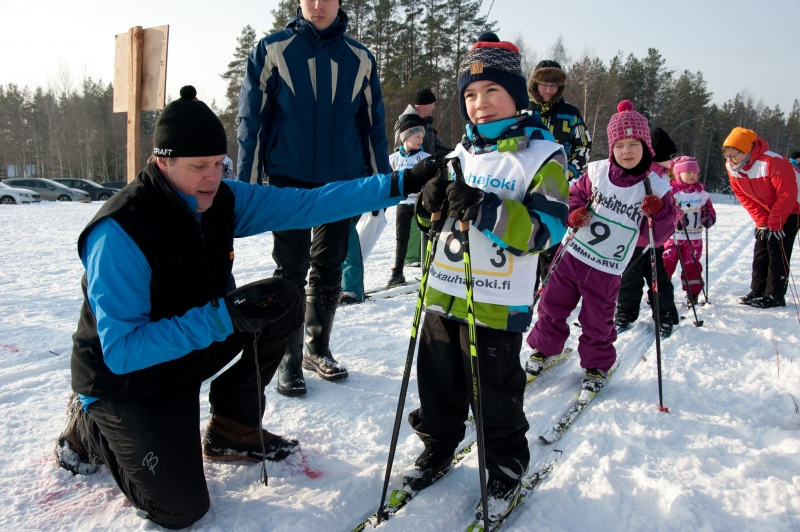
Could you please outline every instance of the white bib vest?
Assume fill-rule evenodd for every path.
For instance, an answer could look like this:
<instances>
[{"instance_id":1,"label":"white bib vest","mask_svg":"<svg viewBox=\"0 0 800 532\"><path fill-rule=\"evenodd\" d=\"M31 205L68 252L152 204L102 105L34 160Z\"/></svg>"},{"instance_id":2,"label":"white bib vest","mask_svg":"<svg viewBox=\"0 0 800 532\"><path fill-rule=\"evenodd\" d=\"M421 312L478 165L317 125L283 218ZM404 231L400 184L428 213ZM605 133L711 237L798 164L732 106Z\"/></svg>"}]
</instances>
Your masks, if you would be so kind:
<instances>
[{"instance_id":1,"label":"white bib vest","mask_svg":"<svg viewBox=\"0 0 800 532\"><path fill-rule=\"evenodd\" d=\"M475 301L508 306L527 306L532 305L538 255L515 256L505 250L503 243L479 232L471 224L469 235ZM457 156L460 160L466 184L496 194L502 199L511 199L521 202L536 173L547 158L560 149L559 144L543 141L531 141L529 147L519 152L496 152L477 155L471 154L459 144L448 157ZM429 275L429 286L447 294L461 298L466 296L464 273L463 253L458 221L448 217L440 234L438 246ZM456 176L450 167L451 176Z\"/></svg>"},{"instance_id":2,"label":"white bib vest","mask_svg":"<svg viewBox=\"0 0 800 532\"><path fill-rule=\"evenodd\" d=\"M405 156L398 151L392 153L389 157L391 167L394 171L398 171L411 168L417 163L430 157L431 155L421 150L410 156ZM406 200L399 202L399 204L406 205L414 205L417 195L418 194L410 194Z\"/></svg>"},{"instance_id":3,"label":"white bib vest","mask_svg":"<svg viewBox=\"0 0 800 532\"><path fill-rule=\"evenodd\" d=\"M618 187L611 182L608 175L610 162L606 160L589 163L587 172L593 188L592 204L589 209L592 215L588 225L578 229L568 249L569 253L579 260L603 272L621 276L631 258L639 233L639 229L644 218L641 208L641 202L646 193L644 182L628 187ZM649 178L653 194L661 199L671 188L653 172L649 172Z\"/></svg>"},{"instance_id":4,"label":"white bib vest","mask_svg":"<svg viewBox=\"0 0 800 532\"><path fill-rule=\"evenodd\" d=\"M705 206L709 199L709 194L704 191L684 192L674 192L673 195L679 207L683 212L683 225L688 233L690 240L697 240L702 239L702 231L703 227L701 221L702 215L706 213ZM686 233L681 229L676 229L674 236L674 240L686 240Z\"/></svg>"}]
</instances>

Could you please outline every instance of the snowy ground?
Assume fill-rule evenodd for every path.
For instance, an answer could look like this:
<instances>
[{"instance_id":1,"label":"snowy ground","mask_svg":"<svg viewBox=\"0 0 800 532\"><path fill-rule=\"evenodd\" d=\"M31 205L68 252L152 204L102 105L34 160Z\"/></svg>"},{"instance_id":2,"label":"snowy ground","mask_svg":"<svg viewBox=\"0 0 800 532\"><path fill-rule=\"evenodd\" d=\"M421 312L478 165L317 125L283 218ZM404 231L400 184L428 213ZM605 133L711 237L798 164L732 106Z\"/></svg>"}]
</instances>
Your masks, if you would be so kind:
<instances>
[{"instance_id":1,"label":"snowy ground","mask_svg":"<svg viewBox=\"0 0 800 532\"><path fill-rule=\"evenodd\" d=\"M800 530L800 327L795 306L767 311L737 305L735 297L748 291L753 238L751 221L740 206L718 205L719 222L711 232L711 305L699 308L704 327L693 328L691 313L664 344L664 401L672 413L659 413L653 325L642 319L616 343L622 366L599 398L556 446L564 452L562 461L506 527L510 531L638 530L679 531L730 531ZM135 515L105 470L93 476L75 477L55 465L51 450L63 423L70 383L69 352L81 302L79 280L82 270L75 248L76 237L100 204L46 203L30 206L0 206L0 226L5 244L0 248L0 424L0 529L97 530L158 529ZM416 296L408 295L339 309L332 345L334 353L349 367L350 379L336 385L308 375L309 394L303 398L283 398L268 386L265 425L274 432L299 437L303 454L269 467L270 487L258 485L258 466L206 464L205 471L212 500L211 510L192 530L301 530L348 531L377 508ZM383 530L464 530L479 498L477 456L474 452L453 471L384 526ZM532 464L552 453L535 437L546 430L572 398L582 377L576 355L528 389L526 397ZM242 284L272 273L270 234L237 241L235 277ZM366 287L379 287L388 279L394 244L392 209L388 227L367 264ZM394 468L393 484L423 447L404 422ZM410 386L407 410L418 406L415 376ZM199 438L208 418L205 384ZM578 334L574 328L568 345L574 346Z\"/></svg>"}]
</instances>

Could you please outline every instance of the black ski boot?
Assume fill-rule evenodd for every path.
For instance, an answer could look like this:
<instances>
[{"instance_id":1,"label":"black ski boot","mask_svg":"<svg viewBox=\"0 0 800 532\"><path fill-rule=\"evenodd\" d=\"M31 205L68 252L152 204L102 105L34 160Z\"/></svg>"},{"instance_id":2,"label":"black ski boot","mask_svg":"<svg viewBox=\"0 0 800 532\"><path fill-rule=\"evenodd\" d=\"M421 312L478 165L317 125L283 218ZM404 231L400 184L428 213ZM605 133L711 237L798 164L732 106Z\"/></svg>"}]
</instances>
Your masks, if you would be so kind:
<instances>
[{"instance_id":1,"label":"black ski boot","mask_svg":"<svg viewBox=\"0 0 800 532\"><path fill-rule=\"evenodd\" d=\"M392 268L392 274L390 280L387 282L386 287L389 288L403 284L406 282L403 272L403 268L396 266Z\"/></svg>"},{"instance_id":2,"label":"black ski boot","mask_svg":"<svg viewBox=\"0 0 800 532\"><path fill-rule=\"evenodd\" d=\"M747 295L741 296L738 300L740 304L746 305L750 305L753 300L762 298L764 294L751 290Z\"/></svg>"},{"instance_id":3,"label":"black ski boot","mask_svg":"<svg viewBox=\"0 0 800 532\"><path fill-rule=\"evenodd\" d=\"M521 479L512 480L495 476L490 473L487 483L487 501L489 510L488 519L491 526L507 516L514 507L519 499L521 488ZM476 508L475 517L481 525L484 519L482 500Z\"/></svg>"},{"instance_id":4,"label":"black ski boot","mask_svg":"<svg viewBox=\"0 0 800 532\"><path fill-rule=\"evenodd\" d=\"M618 313L615 317L615 328L618 333L625 331L629 329L631 325L631 321L627 317L622 314Z\"/></svg>"},{"instance_id":5,"label":"black ski boot","mask_svg":"<svg viewBox=\"0 0 800 532\"><path fill-rule=\"evenodd\" d=\"M414 466L404 472L402 481L403 485L406 490L417 491L427 488L434 483L440 478L450 469L452 462L454 453L454 449L450 449L443 451L426 447L422 454L416 460Z\"/></svg>"},{"instance_id":6,"label":"black ski boot","mask_svg":"<svg viewBox=\"0 0 800 532\"><path fill-rule=\"evenodd\" d=\"M281 394L287 396L298 396L305 395L307 391L302 368L303 356L303 341L305 329L302 325L291 334L287 348L278 370L277 391Z\"/></svg>"},{"instance_id":7,"label":"black ski boot","mask_svg":"<svg viewBox=\"0 0 800 532\"><path fill-rule=\"evenodd\" d=\"M757 308L765 309L779 307L785 307L786 305L784 297L776 297L769 295L765 295L765 296L757 298L752 299L749 303L750 306Z\"/></svg>"},{"instance_id":8,"label":"black ski boot","mask_svg":"<svg viewBox=\"0 0 800 532\"><path fill-rule=\"evenodd\" d=\"M79 430L79 418L86 415L82 408L82 404L77 394L73 391L68 399L67 414L67 425L57 440L54 452L55 458L59 466L69 471L74 475L86 475L96 473L101 464L101 459L90 454L82 443Z\"/></svg>"},{"instance_id":9,"label":"black ski boot","mask_svg":"<svg viewBox=\"0 0 800 532\"><path fill-rule=\"evenodd\" d=\"M340 294L340 289L336 288L325 291L318 287L312 287L308 289L306 315L306 330L305 341L307 349L302 364L304 369L314 371L322 378L329 381L337 381L348 377L347 369L334 359L329 348L329 343L337 304Z\"/></svg>"},{"instance_id":10,"label":"black ski boot","mask_svg":"<svg viewBox=\"0 0 800 532\"><path fill-rule=\"evenodd\" d=\"M661 316L659 321L660 333L662 339L666 339L672 334L674 325L674 321L671 313L667 312Z\"/></svg>"}]
</instances>

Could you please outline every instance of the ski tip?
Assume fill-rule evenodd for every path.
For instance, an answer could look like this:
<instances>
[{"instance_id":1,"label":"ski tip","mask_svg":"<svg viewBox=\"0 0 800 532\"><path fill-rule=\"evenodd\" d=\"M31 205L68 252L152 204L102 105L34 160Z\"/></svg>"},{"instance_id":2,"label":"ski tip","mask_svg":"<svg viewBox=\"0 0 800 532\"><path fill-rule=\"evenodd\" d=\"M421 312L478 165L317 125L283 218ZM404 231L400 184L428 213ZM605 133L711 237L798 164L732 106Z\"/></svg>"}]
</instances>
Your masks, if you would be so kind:
<instances>
[{"instance_id":1,"label":"ski tip","mask_svg":"<svg viewBox=\"0 0 800 532\"><path fill-rule=\"evenodd\" d=\"M540 441L545 444L550 444L554 442L552 441L545 436L544 435L540 435L539 438Z\"/></svg>"}]
</instances>

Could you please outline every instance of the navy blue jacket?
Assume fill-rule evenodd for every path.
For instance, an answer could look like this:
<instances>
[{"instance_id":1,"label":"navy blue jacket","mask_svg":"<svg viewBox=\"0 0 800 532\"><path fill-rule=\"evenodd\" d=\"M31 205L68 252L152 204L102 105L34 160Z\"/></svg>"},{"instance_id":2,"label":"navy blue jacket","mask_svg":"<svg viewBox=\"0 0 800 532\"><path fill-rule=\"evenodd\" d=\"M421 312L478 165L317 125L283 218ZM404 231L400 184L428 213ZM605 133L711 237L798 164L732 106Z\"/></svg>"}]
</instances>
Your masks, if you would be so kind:
<instances>
[{"instance_id":1,"label":"navy blue jacket","mask_svg":"<svg viewBox=\"0 0 800 532\"><path fill-rule=\"evenodd\" d=\"M310 183L320 184L353 179L377 173L390 173L382 96L374 57L363 45L345 36L348 16L340 9L336 21L321 35L298 11L298 16L291 19L284 30L261 39L249 58L239 100L238 159L238 180L257 184L263 176L279 175Z\"/></svg>"}]
</instances>

